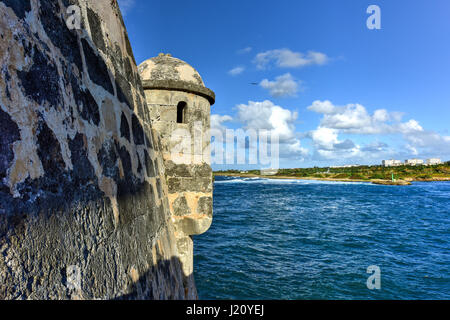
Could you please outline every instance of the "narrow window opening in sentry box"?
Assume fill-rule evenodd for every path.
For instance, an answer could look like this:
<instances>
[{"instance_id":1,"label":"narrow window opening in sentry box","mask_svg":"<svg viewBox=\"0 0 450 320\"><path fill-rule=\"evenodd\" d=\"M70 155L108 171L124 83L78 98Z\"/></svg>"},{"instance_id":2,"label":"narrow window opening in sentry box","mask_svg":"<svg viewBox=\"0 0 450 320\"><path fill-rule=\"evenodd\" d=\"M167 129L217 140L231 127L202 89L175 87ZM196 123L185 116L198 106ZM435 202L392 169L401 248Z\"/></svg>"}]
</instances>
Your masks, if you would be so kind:
<instances>
[{"instance_id":1,"label":"narrow window opening in sentry box","mask_svg":"<svg viewBox=\"0 0 450 320\"><path fill-rule=\"evenodd\" d=\"M182 101L178 103L177 108L177 123L186 123L186 115L187 103L183 101Z\"/></svg>"}]
</instances>

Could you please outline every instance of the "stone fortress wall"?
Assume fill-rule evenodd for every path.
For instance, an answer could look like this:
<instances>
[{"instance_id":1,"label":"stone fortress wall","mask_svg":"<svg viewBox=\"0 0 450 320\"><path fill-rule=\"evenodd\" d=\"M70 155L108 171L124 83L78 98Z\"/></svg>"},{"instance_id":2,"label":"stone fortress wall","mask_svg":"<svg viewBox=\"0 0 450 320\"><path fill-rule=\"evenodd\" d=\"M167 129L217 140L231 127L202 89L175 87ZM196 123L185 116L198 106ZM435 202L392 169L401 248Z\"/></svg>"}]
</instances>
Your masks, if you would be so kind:
<instances>
[{"instance_id":1,"label":"stone fortress wall","mask_svg":"<svg viewBox=\"0 0 450 320\"><path fill-rule=\"evenodd\" d=\"M173 215L173 221L175 226L178 249L185 273L190 275L193 271L193 243L192 236L201 234L208 230L212 222L212 177L210 143L210 113L211 105L215 103L215 95L211 90L206 88L201 77L196 70L185 62L170 55L162 53L142 63L138 68L143 84L147 105L149 109L152 126L158 134L161 142L161 150L165 165L170 209Z\"/></svg>"},{"instance_id":2,"label":"stone fortress wall","mask_svg":"<svg viewBox=\"0 0 450 320\"><path fill-rule=\"evenodd\" d=\"M189 261L184 250L182 238L206 230L211 222L211 182L202 184L197 203L189 195L177 196L182 184L194 175L209 177L210 169L198 164L186 168L188 172L179 172L180 166L171 166L165 151L166 145L151 123L152 114L149 109L123 21L116 0L0 0L0 299L195 299L197 294L190 266L184 266L182 261ZM180 209L185 205L209 219L201 228L191 233L183 224L201 226L202 222L188 224L191 218L179 219L188 212ZM71 4L81 8L81 28L69 29L66 23L74 12L66 13ZM185 97L199 101L198 106L206 111L206 103L197 97ZM209 122L209 110L203 121Z\"/></svg>"}]
</instances>

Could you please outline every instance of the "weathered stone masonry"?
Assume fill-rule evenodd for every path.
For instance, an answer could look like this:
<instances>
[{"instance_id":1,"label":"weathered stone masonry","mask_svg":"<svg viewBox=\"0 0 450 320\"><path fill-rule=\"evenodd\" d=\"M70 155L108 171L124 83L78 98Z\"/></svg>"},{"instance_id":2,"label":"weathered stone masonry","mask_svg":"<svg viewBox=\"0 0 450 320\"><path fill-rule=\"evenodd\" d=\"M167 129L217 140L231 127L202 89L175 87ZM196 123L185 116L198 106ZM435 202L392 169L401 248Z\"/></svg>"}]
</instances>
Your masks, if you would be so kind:
<instances>
[{"instance_id":1,"label":"weathered stone masonry","mask_svg":"<svg viewBox=\"0 0 450 320\"><path fill-rule=\"evenodd\" d=\"M190 269L183 266L184 253L180 253L179 231L173 217L172 182L166 183L167 159L163 159L163 144L151 124L151 116L123 21L116 0L100 1L76 0L0 0L0 295L0 299L192 299L197 296L192 274L182 271ZM81 10L81 28L72 30L66 27L67 8L76 4ZM207 196L199 198L197 210L211 216L211 186L207 185ZM80 273L80 283L73 285L69 272L75 266ZM200 175L209 176L209 169L200 165L195 170Z\"/></svg>"},{"instance_id":2,"label":"weathered stone masonry","mask_svg":"<svg viewBox=\"0 0 450 320\"><path fill-rule=\"evenodd\" d=\"M200 75L194 68L185 62L170 55L163 53L142 63L138 68L142 79L147 104L150 114L152 126L160 137L162 153L165 165L165 175L167 180L169 201L175 227L179 255L185 274L191 274L193 270L193 243L192 236L203 233L208 230L212 222L212 174L210 154L210 110L215 101L215 94L210 89L206 88Z\"/></svg>"}]
</instances>

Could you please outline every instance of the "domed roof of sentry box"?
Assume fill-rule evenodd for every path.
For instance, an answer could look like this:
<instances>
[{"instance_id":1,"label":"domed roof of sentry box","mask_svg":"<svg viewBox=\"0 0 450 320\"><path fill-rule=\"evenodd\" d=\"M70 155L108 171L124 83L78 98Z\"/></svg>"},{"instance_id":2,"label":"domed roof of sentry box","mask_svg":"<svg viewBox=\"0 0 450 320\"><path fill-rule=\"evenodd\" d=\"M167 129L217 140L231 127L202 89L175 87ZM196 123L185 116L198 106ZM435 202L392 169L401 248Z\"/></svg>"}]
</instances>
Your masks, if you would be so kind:
<instances>
[{"instance_id":1,"label":"domed roof of sentry box","mask_svg":"<svg viewBox=\"0 0 450 320\"><path fill-rule=\"evenodd\" d=\"M190 92L203 96L209 100L212 106L215 103L215 95L213 91L205 87L204 83L199 73L189 64L179 59L173 57L169 54L160 53L158 56L147 60L140 64L138 68L141 79L145 90L154 89L163 89Z\"/></svg>"}]
</instances>

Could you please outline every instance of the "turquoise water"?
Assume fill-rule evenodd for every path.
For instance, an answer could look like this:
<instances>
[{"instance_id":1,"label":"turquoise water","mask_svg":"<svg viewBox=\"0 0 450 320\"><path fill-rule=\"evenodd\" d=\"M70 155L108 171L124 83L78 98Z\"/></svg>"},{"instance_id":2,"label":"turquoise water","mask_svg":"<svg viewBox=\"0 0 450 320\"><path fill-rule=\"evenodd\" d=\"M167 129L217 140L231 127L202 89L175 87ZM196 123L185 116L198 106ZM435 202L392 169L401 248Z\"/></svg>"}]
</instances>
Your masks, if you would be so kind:
<instances>
[{"instance_id":1,"label":"turquoise water","mask_svg":"<svg viewBox=\"0 0 450 320\"><path fill-rule=\"evenodd\" d=\"M196 282L201 299L450 299L450 182L416 183L411 186L383 186L364 183L322 182L317 181L252 179L217 177L214 187L214 223L207 233L195 237L194 266ZM369 290L366 285L368 275L367 266L377 265L381 271L381 290Z\"/></svg>"}]
</instances>

